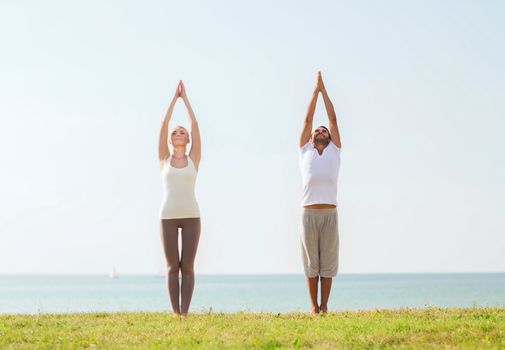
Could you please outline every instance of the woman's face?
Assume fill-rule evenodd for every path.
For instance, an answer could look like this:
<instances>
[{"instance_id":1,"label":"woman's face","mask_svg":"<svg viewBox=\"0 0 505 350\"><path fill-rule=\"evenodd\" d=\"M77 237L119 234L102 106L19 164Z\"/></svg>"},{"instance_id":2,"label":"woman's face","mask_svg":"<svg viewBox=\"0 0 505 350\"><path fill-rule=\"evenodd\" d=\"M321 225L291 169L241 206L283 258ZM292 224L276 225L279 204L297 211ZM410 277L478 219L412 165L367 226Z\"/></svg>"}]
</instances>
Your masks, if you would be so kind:
<instances>
[{"instance_id":1,"label":"woman's face","mask_svg":"<svg viewBox=\"0 0 505 350\"><path fill-rule=\"evenodd\" d=\"M186 129L180 126L177 126L172 130L170 138L170 142L174 147L177 146L186 146L189 142L189 135Z\"/></svg>"}]
</instances>

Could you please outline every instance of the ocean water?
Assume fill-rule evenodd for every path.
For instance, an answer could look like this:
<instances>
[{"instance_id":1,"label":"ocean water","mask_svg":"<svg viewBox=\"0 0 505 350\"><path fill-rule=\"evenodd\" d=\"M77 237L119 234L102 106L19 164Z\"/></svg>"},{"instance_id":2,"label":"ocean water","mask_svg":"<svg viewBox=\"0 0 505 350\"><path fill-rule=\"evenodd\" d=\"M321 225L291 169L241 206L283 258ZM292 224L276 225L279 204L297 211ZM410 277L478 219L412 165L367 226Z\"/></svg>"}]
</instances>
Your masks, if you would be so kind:
<instances>
[{"instance_id":1,"label":"ocean water","mask_svg":"<svg viewBox=\"0 0 505 350\"><path fill-rule=\"evenodd\" d=\"M2 275L0 279L0 313L52 313L110 311L170 311L166 289L165 277L144 275L127 275L112 279L107 276L17 275ZM436 306L448 307L496 306L505 308L505 273L462 273L460 274L341 274L334 279L329 306L330 310L345 310ZM279 312L308 311L309 301L303 275L197 275L195 289L190 311L207 312L234 312L238 311L267 312Z\"/></svg>"}]
</instances>

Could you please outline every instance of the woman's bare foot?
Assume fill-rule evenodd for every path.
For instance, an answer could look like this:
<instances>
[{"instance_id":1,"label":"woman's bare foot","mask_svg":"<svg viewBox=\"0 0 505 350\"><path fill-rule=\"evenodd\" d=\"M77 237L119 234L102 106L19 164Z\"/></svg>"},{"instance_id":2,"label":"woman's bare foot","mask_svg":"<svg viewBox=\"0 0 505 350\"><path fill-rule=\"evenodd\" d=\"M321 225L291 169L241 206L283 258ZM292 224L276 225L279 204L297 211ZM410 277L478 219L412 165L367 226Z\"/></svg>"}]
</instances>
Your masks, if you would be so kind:
<instances>
[{"instance_id":1,"label":"woman's bare foot","mask_svg":"<svg viewBox=\"0 0 505 350\"><path fill-rule=\"evenodd\" d=\"M327 305L321 305L320 307L320 311L321 313L325 314L328 312L328 308Z\"/></svg>"},{"instance_id":2,"label":"woman's bare foot","mask_svg":"<svg viewBox=\"0 0 505 350\"><path fill-rule=\"evenodd\" d=\"M315 306L311 308L311 315L318 315L320 311L319 307L317 306Z\"/></svg>"}]
</instances>

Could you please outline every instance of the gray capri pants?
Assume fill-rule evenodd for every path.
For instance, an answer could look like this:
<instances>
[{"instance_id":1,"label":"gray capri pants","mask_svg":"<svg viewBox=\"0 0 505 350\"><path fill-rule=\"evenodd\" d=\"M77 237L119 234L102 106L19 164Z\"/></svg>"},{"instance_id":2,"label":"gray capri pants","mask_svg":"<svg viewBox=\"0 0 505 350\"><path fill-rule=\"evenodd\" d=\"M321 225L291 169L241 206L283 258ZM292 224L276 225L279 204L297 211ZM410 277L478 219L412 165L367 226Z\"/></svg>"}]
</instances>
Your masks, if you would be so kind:
<instances>
[{"instance_id":1,"label":"gray capri pants","mask_svg":"<svg viewBox=\"0 0 505 350\"><path fill-rule=\"evenodd\" d=\"M336 208L320 209L316 209L302 208L301 217L301 237L300 235L302 259L306 277L314 277L318 276L325 277L333 277L337 276L338 266L339 239L338 228L338 214Z\"/></svg>"}]
</instances>

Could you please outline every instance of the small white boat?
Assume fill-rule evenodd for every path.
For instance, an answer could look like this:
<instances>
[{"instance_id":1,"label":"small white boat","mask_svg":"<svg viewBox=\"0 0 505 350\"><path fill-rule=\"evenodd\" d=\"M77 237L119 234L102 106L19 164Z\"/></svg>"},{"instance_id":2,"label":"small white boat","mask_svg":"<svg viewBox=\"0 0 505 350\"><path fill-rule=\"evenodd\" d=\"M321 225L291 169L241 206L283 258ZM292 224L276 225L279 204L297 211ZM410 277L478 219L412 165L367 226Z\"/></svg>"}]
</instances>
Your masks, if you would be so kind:
<instances>
[{"instance_id":1,"label":"small white boat","mask_svg":"<svg viewBox=\"0 0 505 350\"><path fill-rule=\"evenodd\" d=\"M109 277L113 279L118 278L118 275L117 270L115 266L113 266L111 271Z\"/></svg>"}]
</instances>

